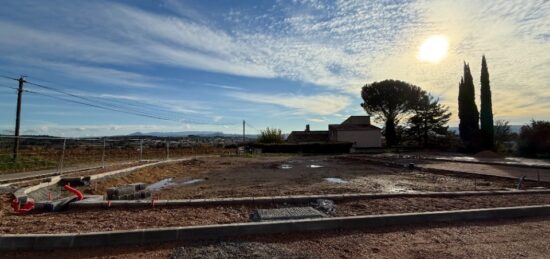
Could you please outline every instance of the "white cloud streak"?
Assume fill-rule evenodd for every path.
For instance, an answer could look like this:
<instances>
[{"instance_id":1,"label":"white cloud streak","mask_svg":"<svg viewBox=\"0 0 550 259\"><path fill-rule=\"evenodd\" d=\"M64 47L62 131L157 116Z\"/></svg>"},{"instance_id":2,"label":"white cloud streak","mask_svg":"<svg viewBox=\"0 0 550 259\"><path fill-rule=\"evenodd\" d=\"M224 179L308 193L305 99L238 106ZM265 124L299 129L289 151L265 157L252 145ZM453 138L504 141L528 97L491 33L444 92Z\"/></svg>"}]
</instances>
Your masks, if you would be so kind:
<instances>
[{"instance_id":1,"label":"white cloud streak","mask_svg":"<svg viewBox=\"0 0 550 259\"><path fill-rule=\"evenodd\" d=\"M351 99L347 96L341 95L323 94L306 96L302 95L276 95L262 94L242 93L228 93L229 96L242 100L255 103L275 105L292 109L301 114L311 114L328 115L339 112L347 107L351 103Z\"/></svg>"}]
</instances>

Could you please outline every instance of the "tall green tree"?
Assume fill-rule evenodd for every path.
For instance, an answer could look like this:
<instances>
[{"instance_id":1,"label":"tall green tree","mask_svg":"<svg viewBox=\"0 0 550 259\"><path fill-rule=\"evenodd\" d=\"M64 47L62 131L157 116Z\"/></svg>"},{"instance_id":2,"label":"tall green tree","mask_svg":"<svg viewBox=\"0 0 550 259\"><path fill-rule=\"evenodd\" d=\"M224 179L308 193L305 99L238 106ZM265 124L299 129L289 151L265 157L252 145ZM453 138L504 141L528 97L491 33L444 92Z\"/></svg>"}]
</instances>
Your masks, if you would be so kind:
<instances>
[{"instance_id":1,"label":"tall green tree","mask_svg":"<svg viewBox=\"0 0 550 259\"><path fill-rule=\"evenodd\" d=\"M492 101L490 85L489 74L488 70L485 56L483 55L482 59L482 63L480 81L481 85L480 90L481 91L480 98L480 114L481 136L481 140L482 148L487 149L494 149L494 125L492 109Z\"/></svg>"},{"instance_id":2,"label":"tall green tree","mask_svg":"<svg viewBox=\"0 0 550 259\"><path fill-rule=\"evenodd\" d=\"M479 113L475 101L475 89L469 65L464 62L464 74L459 85L458 105L459 111L459 120L460 118L459 126L460 136L468 151L476 151L479 147Z\"/></svg>"},{"instance_id":3,"label":"tall green tree","mask_svg":"<svg viewBox=\"0 0 550 259\"><path fill-rule=\"evenodd\" d=\"M550 121L538 121L532 120L530 125L526 125L522 127L520 132L518 144L518 150L521 155L537 157L550 157Z\"/></svg>"},{"instance_id":4,"label":"tall green tree","mask_svg":"<svg viewBox=\"0 0 550 259\"><path fill-rule=\"evenodd\" d=\"M408 135L415 139L418 143L424 147L428 146L430 141L439 135L446 135L448 130L447 124L451 116L447 106L440 104L438 99L436 99L430 95L428 95L423 97L421 102L415 109L415 115L408 119Z\"/></svg>"},{"instance_id":5,"label":"tall green tree","mask_svg":"<svg viewBox=\"0 0 550 259\"><path fill-rule=\"evenodd\" d=\"M380 82L376 82L363 86L361 94L364 101L361 105L366 112L378 119L385 121L384 134L386 138L386 144L390 147L399 143L396 132L396 127L401 117L410 114L427 93L419 87L399 80L385 80Z\"/></svg>"}]
</instances>

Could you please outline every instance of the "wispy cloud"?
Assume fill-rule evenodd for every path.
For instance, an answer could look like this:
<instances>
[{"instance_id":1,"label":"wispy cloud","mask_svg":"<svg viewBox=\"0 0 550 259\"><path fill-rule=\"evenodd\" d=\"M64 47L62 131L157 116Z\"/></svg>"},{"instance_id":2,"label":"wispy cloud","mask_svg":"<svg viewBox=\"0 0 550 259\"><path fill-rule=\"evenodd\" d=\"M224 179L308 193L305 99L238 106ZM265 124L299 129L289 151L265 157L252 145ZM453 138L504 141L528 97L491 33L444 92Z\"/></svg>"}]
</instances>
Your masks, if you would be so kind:
<instances>
[{"instance_id":1,"label":"wispy cloud","mask_svg":"<svg viewBox=\"0 0 550 259\"><path fill-rule=\"evenodd\" d=\"M245 90L241 87L234 86L222 84L208 83L203 83L203 85L208 86L224 89L229 90L240 91Z\"/></svg>"},{"instance_id":2,"label":"wispy cloud","mask_svg":"<svg viewBox=\"0 0 550 259\"><path fill-rule=\"evenodd\" d=\"M550 97L550 57L547 51L550 47L550 2L542 0L524 1L516 0L476 1L425 1L299 0L294 1L274 1L270 8L240 5L233 8L218 8L211 13L199 13L185 3L166 1L149 10L128 4L99 1L73 1L47 5L6 3L4 10L13 10L0 18L0 57L13 65L35 65L46 71L55 71L98 84L122 86L130 89L159 87L159 83L167 83L163 77L177 77L178 73L211 72L196 84L229 91L210 91L208 97L216 104L237 100L274 106L262 112L271 116L300 115L302 119L320 120L316 114L331 118L358 112L359 92L363 84L389 78L405 80L420 86L440 97L442 102L450 107L456 123L457 84L461 74L463 60L470 62L475 79L478 75L481 54L487 54L492 85L494 111L499 117L525 121L533 117L550 119L546 100ZM140 96L138 100L177 112L201 114L211 119L219 116L209 104L176 97L165 99L158 96ZM438 65L420 62L416 58L418 47L428 36L441 34L450 38L449 55ZM285 79L291 85L280 92L275 85L252 94L233 80L223 84L226 75L237 76L242 80ZM121 99L138 97L133 91L128 94L115 94ZM243 109L233 102L224 111ZM269 92L284 93L274 95Z\"/></svg>"},{"instance_id":3,"label":"wispy cloud","mask_svg":"<svg viewBox=\"0 0 550 259\"><path fill-rule=\"evenodd\" d=\"M230 93L227 95L242 100L250 102L275 105L292 109L301 114L312 114L327 115L339 112L348 106L352 102L350 97L343 95L322 94L306 96L302 95L275 95L263 94L241 93Z\"/></svg>"},{"instance_id":4,"label":"wispy cloud","mask_svg":"<svg viewBox=\"0 0 550 259\"><path fill-rule=\"evenodd\" d=\"M327 121L326 119L314 118L307 118L309 119L305 119L308 121L318 123L326 123Z\"/></svg>"}]
</instances>

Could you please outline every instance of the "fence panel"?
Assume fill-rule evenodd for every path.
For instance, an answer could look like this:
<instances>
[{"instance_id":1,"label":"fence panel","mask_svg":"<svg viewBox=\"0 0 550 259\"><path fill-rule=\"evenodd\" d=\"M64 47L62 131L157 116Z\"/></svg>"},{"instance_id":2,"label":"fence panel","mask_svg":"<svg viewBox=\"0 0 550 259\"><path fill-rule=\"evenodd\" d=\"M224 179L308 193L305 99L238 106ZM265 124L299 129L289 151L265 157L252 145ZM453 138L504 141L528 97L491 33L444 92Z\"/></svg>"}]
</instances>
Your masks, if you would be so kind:
<instances>
[{"instance_id":1,"label":"fence panel","mask_svg":"<svg viewBox=\"0 0 550 259\"><path fill-rule=\"evenodd\" d=\"M225 143L220 140L216 141L205 139L176 138L65 138L31 136L33 137L20 137L20 144L17 159L13 159L14 136L0 136L0 174L37 171L56 171L65 172L88 168L103 167L120 163L172 159L182 158L188 156L208 154L235 154L235 146L233 142Z\"/></svg>"}]
</instances>

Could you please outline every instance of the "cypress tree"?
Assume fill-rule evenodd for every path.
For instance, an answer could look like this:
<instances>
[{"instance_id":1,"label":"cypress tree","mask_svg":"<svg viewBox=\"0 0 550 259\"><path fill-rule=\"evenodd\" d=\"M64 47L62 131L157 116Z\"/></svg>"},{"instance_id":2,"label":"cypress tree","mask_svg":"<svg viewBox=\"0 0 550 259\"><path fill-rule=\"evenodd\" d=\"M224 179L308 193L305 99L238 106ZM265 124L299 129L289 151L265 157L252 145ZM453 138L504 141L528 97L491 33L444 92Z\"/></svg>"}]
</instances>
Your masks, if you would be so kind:
<instances>
[{"instance_id":1,"label":"cypress tree","mask_svg":"<svg viewBox=\"0 0 550 259\"><path fill-rule=\"evenodd\" d=\"M477 151L477 147L479 146L478 140L479 128L479 113L475 101L475 90L473 82L473 78L468 64L464 63L464 74L459 85L459 94L458 98L459 116L460 121L459 126L460 136L468 151Z\"/></svg>"},{"instance_id":2,"label":"cypress tree","mask_svg":"<svg viewBox=\"0 0 550 259\"><path fill-rule=\"evenodd\" d=\"M489 75L486 60L484 54L482 58L482 63L480 81L481 85L480 90L481 91L480 98L480 113L481 135L482 147L485 149L493 149L494 145L494 128L492 108L492 100L491 95Z\"/></svg>"}]
</instances>

